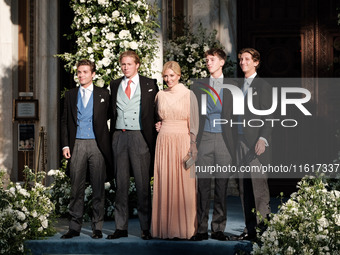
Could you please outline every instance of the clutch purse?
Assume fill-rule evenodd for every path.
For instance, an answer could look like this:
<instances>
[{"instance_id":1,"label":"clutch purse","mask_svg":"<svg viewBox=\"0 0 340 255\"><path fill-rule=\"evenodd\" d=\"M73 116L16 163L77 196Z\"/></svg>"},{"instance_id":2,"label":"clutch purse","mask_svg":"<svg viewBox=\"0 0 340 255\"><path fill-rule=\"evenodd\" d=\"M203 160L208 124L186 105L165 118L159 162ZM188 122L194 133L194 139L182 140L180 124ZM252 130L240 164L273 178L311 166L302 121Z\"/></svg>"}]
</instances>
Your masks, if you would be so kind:
<instances>
[{"instance_id":1,"label":"clutch purse","mask_svg":"<svg viewBox=\"0 0 340 255\"><path fill-rule=\"evenodd\" d=\"M191 153L189 153L184 157L183 162L184 160L184 166L187 171L195 162L195 160L193 158Z\"/></svg>"}]
</instances>

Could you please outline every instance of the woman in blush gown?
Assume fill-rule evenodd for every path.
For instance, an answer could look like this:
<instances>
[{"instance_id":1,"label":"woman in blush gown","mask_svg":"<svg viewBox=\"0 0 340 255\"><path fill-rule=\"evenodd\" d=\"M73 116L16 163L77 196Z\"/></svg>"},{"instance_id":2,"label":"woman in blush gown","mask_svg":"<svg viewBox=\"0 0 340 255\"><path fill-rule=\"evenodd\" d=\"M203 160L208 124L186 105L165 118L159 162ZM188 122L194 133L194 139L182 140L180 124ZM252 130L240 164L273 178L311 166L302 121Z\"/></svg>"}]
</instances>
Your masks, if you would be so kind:
<instances>
[{"instance_id":1,"label":"woman in blush gown","mask_svg":"<svg viewBox=\"0 0 340 255\"><path fill-rule=\"evenodd\" d=\"M185 169L184 158L189 152L195 160L197 156L196 137L198 130L198 107L195 95L185 86L179 82L181 71L179 64L174 61L169 61L164 65L162 74L168 88L158 92L156 99L157 111L160 121L156 124L156 128L159 132L156 144L154 171L154 183L152 217L152 224L151 229L153 237L165 239L189 239L196 234L197 223L196 214L196 182L193 164L189 169Z\"/></svg>"}]
</instances>

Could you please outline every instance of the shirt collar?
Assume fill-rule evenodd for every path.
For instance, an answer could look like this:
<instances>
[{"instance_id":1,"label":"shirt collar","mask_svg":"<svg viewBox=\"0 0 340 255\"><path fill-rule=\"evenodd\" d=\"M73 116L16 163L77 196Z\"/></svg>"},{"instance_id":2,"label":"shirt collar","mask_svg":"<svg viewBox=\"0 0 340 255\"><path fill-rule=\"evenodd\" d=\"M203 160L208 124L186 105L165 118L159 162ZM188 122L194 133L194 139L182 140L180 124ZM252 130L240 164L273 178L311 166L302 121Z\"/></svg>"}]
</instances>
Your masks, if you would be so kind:
<instances>
[{"instance_id":1,"label":"shirt collar","mask_svg":"<svg viewBox=\"0 0 340 255\"><path fill-rule=\"evenodd\" d=\"M245 78L245 81L250 84L251 84L251 83L256 76L257 74L257 72L256 72L247 78Z\"/></svg>"},{"instance_id":2,"label":"shirt collar","mask_svg":"<svg viewBox=\"0 0 340 255\"><path fill-rule=\"evenodd\" d=\"M85 89L82 85L81 87L83 90L87 90L91 92L93 92L94 86L92 82L91 85L86 88Z\"/></svg>"},{"instance_id":3,"label":"shirt collar","mask_svg":"<svg viewBox=\"0 0 340 255\"><path fill-rule=\"evenodd\" d=\"M138 73L131 79L133 83L134 84L138 84L139 80L139 74ZM124 79L126 83L126 85L129 79L128 78L124 76Z\"/></svg>"}]
</instances>

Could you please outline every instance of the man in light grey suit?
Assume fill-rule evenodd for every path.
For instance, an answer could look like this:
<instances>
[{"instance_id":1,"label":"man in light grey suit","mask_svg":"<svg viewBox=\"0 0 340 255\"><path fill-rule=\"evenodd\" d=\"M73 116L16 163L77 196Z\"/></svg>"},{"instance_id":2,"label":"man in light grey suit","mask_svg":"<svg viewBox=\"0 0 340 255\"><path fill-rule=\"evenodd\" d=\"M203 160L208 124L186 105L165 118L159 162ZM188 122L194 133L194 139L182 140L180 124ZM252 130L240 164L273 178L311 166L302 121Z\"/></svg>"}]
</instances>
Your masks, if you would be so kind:
<instances>
[{"instance_id":1,"label":"man in light grey suit","mask_svg":"<svg viewBox=\"0 0 340 255\"><path fill-rule=\"evenodd\" d=\"M116 229L114 233L108 236L108 239L115 239L128 236L128 220L129 216L128 203L128 192L130 184L130 168L135 179L138 200L137 205L138 215L142 232L141 237L145 240L151 239L150 229L151 219L151 205L150 176L152 173L155 142L156 138L155 122L155 97L158 91L158 87L155 79L150 79L138 74L138 69L140 65L140 60L137 54L133 51L126 51L121 54L119 60L124 77L111 82L110 86L111 92L112 115L111 130L113 133L112 142L114 165L114 172L116 184L115 219Z\"/></svg>"}]
</instances>

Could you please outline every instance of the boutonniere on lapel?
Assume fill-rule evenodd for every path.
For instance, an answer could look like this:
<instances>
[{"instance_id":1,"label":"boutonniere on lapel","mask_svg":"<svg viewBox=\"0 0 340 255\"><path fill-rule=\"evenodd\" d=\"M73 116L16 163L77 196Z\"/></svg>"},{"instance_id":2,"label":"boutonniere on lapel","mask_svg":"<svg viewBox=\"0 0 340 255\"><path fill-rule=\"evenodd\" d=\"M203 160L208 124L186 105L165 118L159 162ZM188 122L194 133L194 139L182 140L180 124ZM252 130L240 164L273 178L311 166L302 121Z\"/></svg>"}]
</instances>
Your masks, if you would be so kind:
<instances>
[{"instance_id":1,"label":"boutonniere on lapel","mask_svg":"<svg viewBox=\"0 0 340 255\"><path fill-rule=\"evenodd\" d=\"M257 93L256 87L253 87L252 95L254 96L258 94Z\"/></svg>"}]
</instances>

